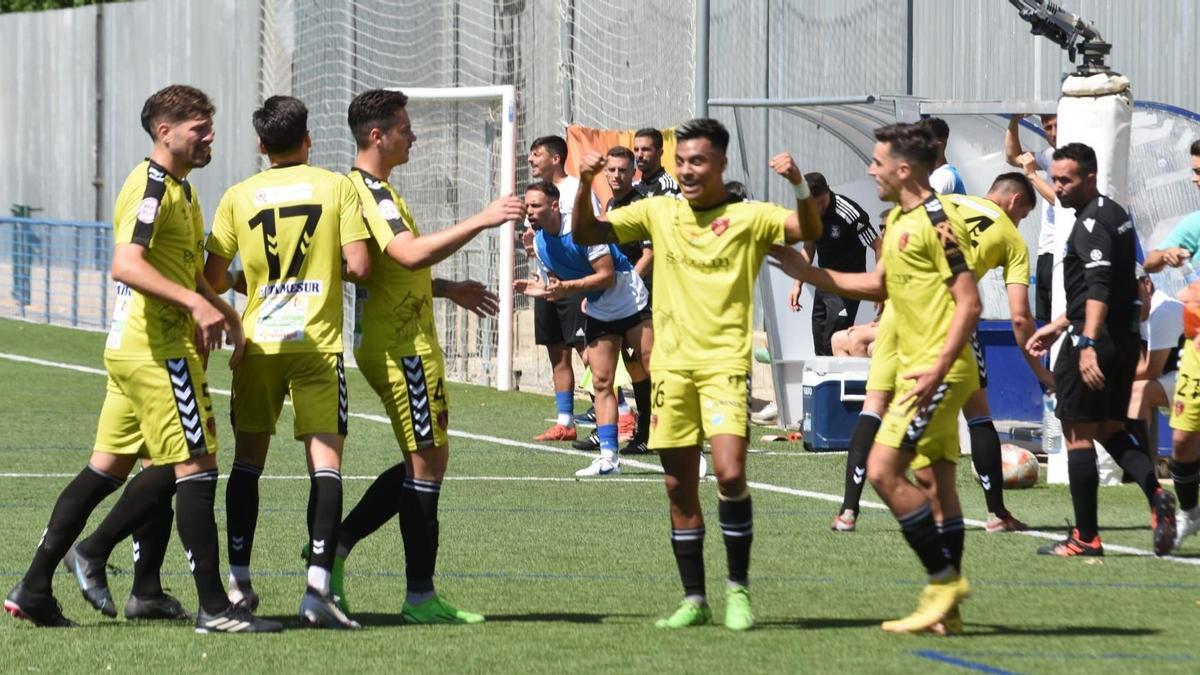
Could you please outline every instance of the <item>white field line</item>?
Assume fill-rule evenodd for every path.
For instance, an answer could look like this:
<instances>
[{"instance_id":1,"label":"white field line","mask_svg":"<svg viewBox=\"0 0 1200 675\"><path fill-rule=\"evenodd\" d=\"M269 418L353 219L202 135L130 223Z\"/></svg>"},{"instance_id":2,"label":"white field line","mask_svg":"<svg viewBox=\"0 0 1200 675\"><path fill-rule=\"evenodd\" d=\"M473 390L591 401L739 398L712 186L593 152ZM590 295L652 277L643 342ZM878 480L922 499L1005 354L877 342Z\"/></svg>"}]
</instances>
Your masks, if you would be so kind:
<instances>
[{"instance_id":1,"label":"white field line","mask_svg":"<svg viewBox=\"0 0 1200 675\"><path fill-rule=\"evenodd\" d=\"M528 449L542 452L588 458L594 457L593 453L480 434L450 430L450 436L486 442L503 446ZM748 486L756 490L841 504L842 496L759 482L748 481ZM105 370L79 365L34 358L16 354L0 352L0 359L99 375L107 375ZM1107 544L1106 549L1114 552L1138 556L1155 557L1151 551L1115 544ZM1029 530L1015 534L1047 540L1058 540L1062 538L1062 534L1033 530ZM631 459L623 459L621 464L642 469L661 472L660 465ZM1185 558L1173 556L1164 556L1156 559L1200 567L1200 558ZM384 416L358 413L349 413L352 417L390 425L390 420ZM0 474L0 477L60 477L60 474ZM882 503L863 500L860 507L885 510L886 506ZM985 521L964 518L964 524L982 529L986 525ZM630 478L603 478L602 481L623 481L632 482ZM228 396L229 390L209 389L213 393ZM549 479L553 482L574 482L576 478ZM507 480L548 480L517 477L502 477ZM487 480L501 477L478 477L474 480ZM61 477L71 477L76 474L61 474ZM707 480L716 480L710 475Z\"/></svg>"}]
</instances>

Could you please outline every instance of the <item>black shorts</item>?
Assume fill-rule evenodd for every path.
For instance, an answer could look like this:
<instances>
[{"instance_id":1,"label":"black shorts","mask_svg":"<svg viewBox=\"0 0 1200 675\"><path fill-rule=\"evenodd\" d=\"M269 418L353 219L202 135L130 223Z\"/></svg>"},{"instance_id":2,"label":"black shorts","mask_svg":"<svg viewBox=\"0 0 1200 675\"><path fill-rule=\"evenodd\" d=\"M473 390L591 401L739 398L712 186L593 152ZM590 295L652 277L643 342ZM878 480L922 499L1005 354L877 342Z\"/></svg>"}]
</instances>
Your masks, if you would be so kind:
<instances>
[{"instance_id":1,"label":"black shorts","mask_svg":"<svg viewBox=\"0 0 1200 675\"><path fill-rule=\"evenodd\" d=\"M1139 357L1137 336L1127 335L1114 339L1105 331L1101 335L1095 350L1100 369L1104 376L1105 384L1103 390L1097 391L1087 387L1079 371L1079 351L1074 343L1075 335L1069 333L1058 355L1054 367L1056 398L1056 416L1063 421L1074 422L1098 422L1108 420L1126 420L1132 385Z\"/></svg>"},{"instance_id":2,"label":"black shorts","mask_svg":"<svg viewBox=\"0 0 1200 675\"><path fill-rule=\"evenodd\" d=\"M645 321L651 320L652 314L649 306L632 315L612 321L603 321L585 315L585 329L586 343L590 344L601 337L612 335L623 338L628 331Z\"/></svg>"},{"instance_id":3,"label":"black shorts","mask_svg":"<svg viewBox=\"0 0 1200 675\"><path fill-rule=\"evenodd\" d=\"M583 297L573 297L553 302L540 298L534 298L535 343L539 345L568 345L580 347L585 344L584 317L580 307Z\"/></svg>"},{"instance_id":4,"label":"black shorts","mask_svg":"<svg viewBox=\"0 0 1200 675\"><path fill-rule=\"evenodd\" d=\"M1053 253L1044 253L1037 256L1035 274L1036 278L1035 297L1035 320L1044 323L1051 321L1052 284L1053 276Z\"/></svg>"}]
</instances>

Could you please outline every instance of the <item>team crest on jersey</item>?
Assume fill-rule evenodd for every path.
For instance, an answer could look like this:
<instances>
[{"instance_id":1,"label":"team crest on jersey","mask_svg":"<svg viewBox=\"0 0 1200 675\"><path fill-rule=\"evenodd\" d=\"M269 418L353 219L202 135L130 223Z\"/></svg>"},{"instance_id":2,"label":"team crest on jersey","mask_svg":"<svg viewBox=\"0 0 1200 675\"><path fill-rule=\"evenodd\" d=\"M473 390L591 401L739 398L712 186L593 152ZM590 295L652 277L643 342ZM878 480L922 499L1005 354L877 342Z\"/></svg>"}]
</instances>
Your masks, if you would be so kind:
<instances>
[{"instance_id":1,"label":"team crest on jersey","mask_svg":"<svg viewBox=\"0 0 1200 675\"><path fill-rule=\"evenodd\" d=\"M652 414L651 419L651 427L653 428L657 428L657 426L659 419L657 414Z\"/></svg>"},{"instance_id":2,"label":"team crest on jersey","mask_svg":"<svg viewBox=\"0 0 1200 675\"><path fill-rule=\"evenodd\" d=\"M835 239L839 239L841 235L840 226L834 224L830 229L830 234L831 238Z\"/></svg>"},{"instance_id":3,"label":"team crest on jersey","mask_svg":"<svg viewBox=\"0 0 1200 675\"><path fill-rule=\"evenodd\" d=\"M217 433L217 427L215 417L209 415L206 420L206 426L207 430L210 435L215 437Z\"/></svg>"},{"instance_id":4,"label":"team crest on jersey","mask_svg":"<svg viewBox=\"0 0 1200 675\"><path fill-rule=\"evenodd\" d=\"M1181 401L1176 401L1174 407L1174 412L1175 416L1182 416L1184 412L1184 403Z\"/></svg>"},{"instance_id":5,"label":"team crest on jersey","mask_svg":"<svg viewBox=\"0 0 1200 675\"><path fill-rule=\"evenodd\" d=\"M158 213L160 203L158 199L153 197L146 197L140 204L137 213L137 217L138 221L146 223L153 223Z\"/></svg>"},{"instance_id":6,"label":"team crest on jersey","mask_svg":"<svg viewBox=\"0 0 1200 675\"><path fill-rule=\"evenodd\" d=\"M909 232L905 232L900 235L898 243L898 250L902 251L905 249L909 239Z\"/></svg>"},{"instance_id":7,"label":"team crest on jersey","mask_svg":"<svg viewBox=\"0 0 1200 675\"><path fill-rule=\"evenodd\" d=\"M710 227L714 234L719 237L728 229L730 224L728 218L720 218L713 221L710 225Z\"/></svg>"},{"instance_id":8,"label":"team crest on jersey","mask_svg":"<svg viewBox=\"0 0 1200 675\"><path fill-rule=\"evenodd\" d=\"M384 219L389 220L393 220L400 217L400 213L396 204L390 199L384 199L378 203L379 210Z\"/></svg>"}]
</instances>

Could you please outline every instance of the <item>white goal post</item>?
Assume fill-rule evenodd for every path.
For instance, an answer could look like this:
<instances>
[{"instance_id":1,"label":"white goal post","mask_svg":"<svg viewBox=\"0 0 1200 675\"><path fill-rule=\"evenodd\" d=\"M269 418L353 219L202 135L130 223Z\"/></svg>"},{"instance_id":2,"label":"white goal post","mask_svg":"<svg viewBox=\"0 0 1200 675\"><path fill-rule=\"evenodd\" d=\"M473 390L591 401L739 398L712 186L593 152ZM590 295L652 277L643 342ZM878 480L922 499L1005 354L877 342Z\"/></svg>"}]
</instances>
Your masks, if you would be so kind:
<instances>
[{"instance_id":1,"label":"white goal post","mask_svg":"<svg viewBox=\"0 0 1200 675\"><path fill-rule=\"evenodd\" d=\"M516 92L512 85L443 88L390 87L407 95L410 118L417 137L409 163L394 173L391 180L412 211L418 227L426 232L451 226L477 212L498 197L516 193ZM482 320L457 307L435 309L440 341L445 352L448 379L493 385L501 391L513 390L515 223L510 221L481 235L435 268L434 275L459 280L467 276L493 289L501 299L498 318Z\"/></svg>"}]
</instances>

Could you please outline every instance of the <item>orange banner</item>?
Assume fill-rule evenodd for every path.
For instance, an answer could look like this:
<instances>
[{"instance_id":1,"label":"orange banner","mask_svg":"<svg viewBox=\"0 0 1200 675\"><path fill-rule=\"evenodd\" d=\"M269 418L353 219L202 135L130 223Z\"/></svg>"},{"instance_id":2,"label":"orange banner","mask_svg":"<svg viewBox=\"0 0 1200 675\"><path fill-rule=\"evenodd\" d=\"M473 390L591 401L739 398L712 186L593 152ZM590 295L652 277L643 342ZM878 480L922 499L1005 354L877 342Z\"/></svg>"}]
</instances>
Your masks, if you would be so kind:
<instances>
[{"instance_id":1,"label":"orange banner","mask_svg":"<svg viewBox=\"0 0 1200 675\"><path fill-rule=\"evenodd\" d=\"M612 130L594 129L574 124L567 127L566 139L568 147L568 156L566 170L569 175L579 176L578 160L588 151L594 151L604 155L612 146L622 146L632 149L636 130ZM674 175L675 132L673 128L661 129L664 140L663 165L669 174ZM595 177L592 188L603 206L611 198L612 193L603 175ZM641 176L635 175L635 182Z\"/></svg>"}]
</instances>

